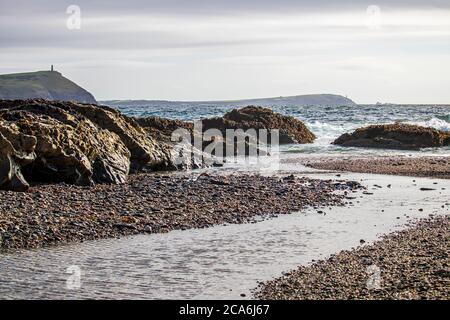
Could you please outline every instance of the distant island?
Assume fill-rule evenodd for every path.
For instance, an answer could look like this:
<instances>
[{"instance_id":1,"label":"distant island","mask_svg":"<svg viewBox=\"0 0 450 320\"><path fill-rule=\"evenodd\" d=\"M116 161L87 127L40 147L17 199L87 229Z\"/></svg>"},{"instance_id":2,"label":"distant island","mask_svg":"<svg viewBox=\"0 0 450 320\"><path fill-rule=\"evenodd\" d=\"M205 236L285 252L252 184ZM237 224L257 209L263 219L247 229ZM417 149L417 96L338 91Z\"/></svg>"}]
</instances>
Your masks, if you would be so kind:
<instances>
[{"instance_id":1,"label":"distant island","mask_svg":"<svg viewBox=\"0 0 450 320\"><path fill-rule=\"evenodd\" d=\"M0 75L0 99L10 100L21 99L41 98L49 100L54 100L71 101L94 104L98 104L93 95L70 80L64 77L61 73L53 70L53 66L51 71L43 71L23 73Z\"/></svg>"},{"instance_id":2,"label":"distant island","mask_svg":"<svg viewBox=\"0 0 450 320\"><path fill-rule=\"evenodd\" d=\"M63 76L60 72L54 71L52 66L51 70L34 72L10 74L0 75L0 99L8 100L23 99L31 99L40 98L50 100L72 101L77 102L93 104L98 104L93 95L75 83ZM157 100L109 100L101 101L99 103L114 107L129 106L179 106L192 105L241 107L250 105L269 106L351 106L356 105L354 101L344 96L333 94L310 94L308 95L303 95L280 97L216 101L179 101Z\"/></svg>"},{"instance_id":3,"label":"distant island","mask_svg":"<svg viewBox=\"0 0 450 320\"><path fill-rule=\"evenodd\" d=\"M181 106L185 105L214 106L229 106L236 107L252 105L267 106L337 106L353 106L357 104L350 99L341 95L329 94L312 94L308 95L302 95L282 97L264 98L238 100L216 101L178 101L156 100L113 100L101 101L100 103L114 107L129 106Z\"/></svg>"}]
</instances>

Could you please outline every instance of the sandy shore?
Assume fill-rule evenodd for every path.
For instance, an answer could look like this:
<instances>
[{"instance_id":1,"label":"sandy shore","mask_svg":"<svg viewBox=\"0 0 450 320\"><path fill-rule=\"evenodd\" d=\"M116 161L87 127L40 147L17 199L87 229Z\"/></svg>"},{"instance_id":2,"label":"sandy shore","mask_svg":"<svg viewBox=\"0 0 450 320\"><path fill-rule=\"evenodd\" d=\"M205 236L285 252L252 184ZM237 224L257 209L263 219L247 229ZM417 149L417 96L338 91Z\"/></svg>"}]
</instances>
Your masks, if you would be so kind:
<instances>
[{"instance_id":1,"label":"sandy shore","mask_svg":"<svg viewBox=\"0 0 450 320\"><path fill-rule=\"evenodd\" d=\"M289 273L282 277L262 284L257 290L255 297L265 299L450 299L450 261L448 249L450 245L450 223L449 216L422 220L409 229L388 235L371 245L363 246L351 251L344 251L331 257L327 260L315 262L311 265L301 267L297 270ZM377 278L377 270L381 271Z\"/></svg>"},{"instance_id":2,"label":"sandy shore","mask_svg":"<svg viewBox=\"0 0 450 320\"><path fill-rule=\"evenodd\" d=\"M98 185L94 187L83 187L59 184L33 186L28 193L20 193L0 191L0 251L21 248L33 248L56 244L143 233L165 232L176 229L202 228L225 223L241 223L254 221L256 217L268 217L300 210L305 207L315 207L337 205L342 205L347 194L360 188L359 183L315 180L290 176L282 178L252 175L211 176L203 174L195 180L188 176L152 174L139 174L130 177L127 183L120 185ZM336 190L343 191L335 194Z\"/></svg>"},{"instance_id":3,"label":"sandy shore","mask_svg":"<svg viewBox=\"0 0 450 320\"><path fill-rule=\"evenodd\" d=\"M450 157L413 157L398 156L394 157L378 157L366 158L356 157L341 159L343 158L325 158L309 160L305 159L304 165L317 169L343 171L364 173L385 174L422 177L430 177L446 179L450 179Z\"/></svg>"}]
</instances>

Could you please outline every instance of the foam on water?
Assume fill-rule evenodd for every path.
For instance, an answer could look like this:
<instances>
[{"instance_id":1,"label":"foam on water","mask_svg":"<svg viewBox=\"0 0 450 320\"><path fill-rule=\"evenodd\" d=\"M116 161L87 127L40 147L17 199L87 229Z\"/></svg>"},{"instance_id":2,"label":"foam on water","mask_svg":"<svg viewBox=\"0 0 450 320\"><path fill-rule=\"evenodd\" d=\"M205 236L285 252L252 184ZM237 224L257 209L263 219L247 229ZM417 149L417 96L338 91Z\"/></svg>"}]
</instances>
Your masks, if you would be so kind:
<instances>
[{"instance_id":1,"label":"foam on water","mask_svg":"<svg viewBox=\"0 0 450 320\"><path fill-rule=\"evenodd\" d=\"M279 113L296 117L305 123L313 133L317 136L317 140L312 144L283 146L281 151L290 153L331 155L342 154L385 155L402 155L406 154L419 155L423 154L430 155L450 155L450 147L408 152L391 150L355 148L347 148L331 145L331 142L344 133L353 131L357 128L373 124L383 124L397 122L411 123L446 131L450 131L450 106L442 105L359 105L355 106L328 107L324 106L275 106L270 108ZM178 119L190 121L208 117L221 116L232 109L232 106L210 105L200 105L186 103L178 106L162 105L123 106L118 108L124 113L131 116L159 116L174 119Z\"/></svg>"},{"instance_id":2,"label":"foam on water","mask_svg":"<svg viewBox=\"0 0 450 320\"><path fill-rule=\"evenodd\" d=\"M408 123L413 124L414 124L426 127L431 127L439 130L446 131L450 131L450 122L445 120L438 117L434 117L430 119L425 121L408 122Z\"/></svg>"}]
</instances>

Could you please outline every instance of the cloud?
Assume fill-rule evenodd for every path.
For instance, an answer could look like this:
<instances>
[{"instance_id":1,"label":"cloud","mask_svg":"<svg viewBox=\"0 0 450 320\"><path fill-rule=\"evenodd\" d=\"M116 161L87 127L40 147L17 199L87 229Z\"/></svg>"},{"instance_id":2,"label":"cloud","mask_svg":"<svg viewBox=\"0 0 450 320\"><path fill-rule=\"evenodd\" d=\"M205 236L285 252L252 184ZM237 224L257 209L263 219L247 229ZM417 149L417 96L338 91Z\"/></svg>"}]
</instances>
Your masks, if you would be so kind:
<instances>
[{"instance_id":1,"label":"cloud","mask_svg":"<svg viewBox=\"0 0 450 320\"><path fill-rule=\"evenodd\" d=\"M64 10L55 16L48 14L31 16L17 24L18 19L15 15L4 16L0 21L0 29L9 31L0 33L0 47L6 48L23 47L57 47L111 50L112 49L127 48L131 50L175 48L193 48L235 46L300 41L317 42L323 40L339 40L347 38L357 39L361 37L398 37L415 35L432 37L439 36L448 36L450 29L450 10L407 11L393 10L383 12L380 29L377 33L367 29L367 14L364 10L356 11L321 13L309 12L278 14L274 13L256 14L255 13L224 16L206 16L201 19L188 15L135 14L97 15L82 13L82 30L69 30L66 26L67 15Z\"/></svg>"},{"instance_id":2,"label":"cloud","mask_svg":"<svg viewBox=\"0 0 450 320\"><path fill-rule=\"evenodd\" d=\"M251 0L191 0L187 1L181 0L134 0L122 1L100 0L93 1L83 0L63 0L59 1L49 0L1 0L0 4L3 12L7 14L12 13L18 14L22 13L29 14L58 13L69 5L76 4L88 12L99 14L103 13L126 14L134 13L157 14L179 14L188 15L220 14L253 13L300 12L309 11L322 12L365 8L372 4L388 8L412 9L417 8L429 8L450 9L450 3L446 0L379 0L375 1L359 0L337 0L333 1L325 0Z\"/></svg>"},{"instance_id":3,"label":"cloud","mask_svg":"<svg viewBox=\"0 0 450 320\"><path fill-rule=\"evenodd\" d=\"M355 92L355 99L365 101L373 98L373 87L378 93L390 81L414 88L420 87L422 78L432 79L435 92L441 88L442 92L437 98L450 101L446 80L438 82L440 72L450 69L450 2L446 0L417 1L385 0L378 1L272 0L206 0L116 1L96 0L45 1L0 0L0 72L12 72L43 68L52 63L82 85L92 89L99 98L147 98L208 100L258 96L273 96L315 92L332 92L352 95L352 87ZM68 30L66 8L72 4L80 5L82 24L80 30ZM380 26L369 29L367 7L374 3L381 8ZM388 101L400 101L403 97L392 94ZM414 72L418 67L421 71L421 78ZM419 99L419 91L413 90ZM364 81L371 85L366 87Z\"/></svg>"}]
</instances>

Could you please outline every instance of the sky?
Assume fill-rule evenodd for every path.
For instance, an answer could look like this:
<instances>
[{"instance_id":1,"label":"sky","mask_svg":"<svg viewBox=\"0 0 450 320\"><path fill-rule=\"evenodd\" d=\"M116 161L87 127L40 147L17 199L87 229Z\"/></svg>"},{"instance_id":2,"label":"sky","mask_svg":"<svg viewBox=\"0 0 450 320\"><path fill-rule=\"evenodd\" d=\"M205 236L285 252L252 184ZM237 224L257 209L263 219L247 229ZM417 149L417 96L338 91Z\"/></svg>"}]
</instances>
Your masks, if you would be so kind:
<instances>
[{"instance_id":1,"label":"sky","mask_svg":"<svg viewBox=\"0 0 450 320\"><path fill-rule=\"evenodd\" d=\"M344 0L325 1L321 0L137 0L117 1L57 0L0 0L0 74L50 69L51 64L65 76L90 91L98 100L121 99L210 100L227 100L321 93L344 94L358 103L373 103L377 102L450 104L450 1L446 0L374 0L370 1Z\"/></svg>"}]
</instances>

